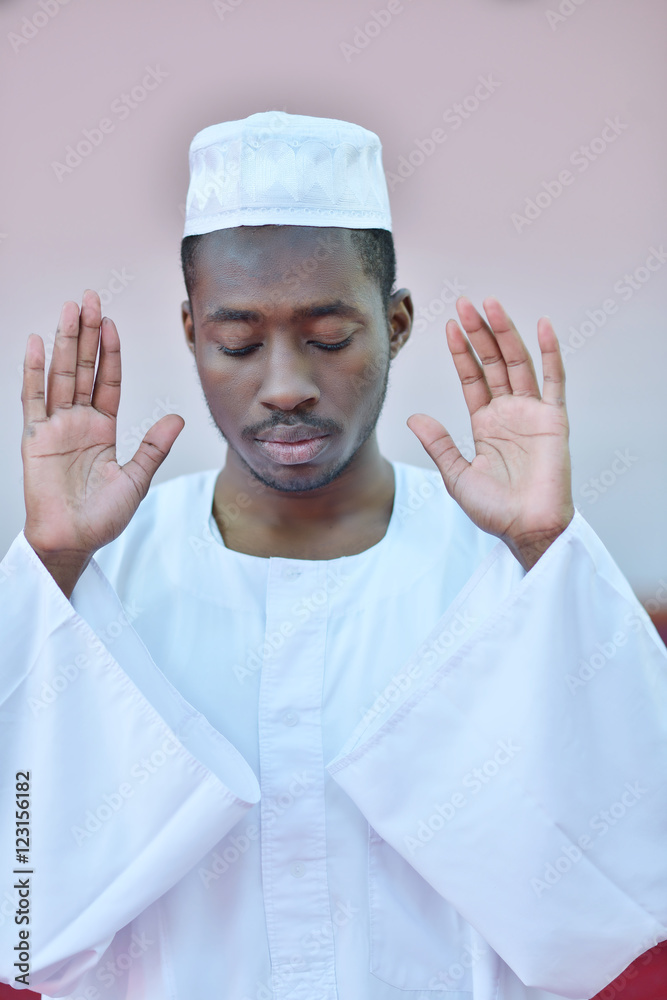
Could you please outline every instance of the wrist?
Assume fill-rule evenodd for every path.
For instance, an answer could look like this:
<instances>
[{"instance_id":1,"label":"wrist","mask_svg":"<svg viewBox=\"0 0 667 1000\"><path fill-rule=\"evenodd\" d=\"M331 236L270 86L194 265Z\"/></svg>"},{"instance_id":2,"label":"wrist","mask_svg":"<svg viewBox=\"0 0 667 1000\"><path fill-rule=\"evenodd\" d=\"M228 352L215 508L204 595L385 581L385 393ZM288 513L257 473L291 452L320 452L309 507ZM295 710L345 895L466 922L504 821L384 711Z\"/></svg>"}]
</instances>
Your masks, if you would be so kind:
<instances>
[{"instance_id":1,"label":"wrist","mask_svg":"<svg viewBox=\"0 0 667 1000\"><path fill-rule=\"evenodd\" d=\"M526 572L530 571L556 539L564 532L571 522L574 515L573 507L558 525L547 529L525 533L514 537L507 536L502 539Z\"/></svg>"},{"instance_id":2,"label":"wrist","mask_svg":"<svg viewBox=\"0 0 667 1000\"><path fill-rule=\"evenodd\" d=\"M28 543L57 584L69 600L78 580L85 570L94 553L86 553L78 550L56 549L45 549L33 541L29 532L24 529L24 535Z\"/></svg>"}]
</instances>

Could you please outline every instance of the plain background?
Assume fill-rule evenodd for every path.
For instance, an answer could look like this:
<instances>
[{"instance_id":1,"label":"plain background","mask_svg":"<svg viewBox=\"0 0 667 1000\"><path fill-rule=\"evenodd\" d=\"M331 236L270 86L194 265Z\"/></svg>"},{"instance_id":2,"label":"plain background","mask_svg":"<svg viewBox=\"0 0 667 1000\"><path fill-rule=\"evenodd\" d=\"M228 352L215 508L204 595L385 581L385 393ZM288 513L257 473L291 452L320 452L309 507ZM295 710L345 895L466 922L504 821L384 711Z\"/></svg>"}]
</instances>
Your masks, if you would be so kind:
<instances>
[{"instance_id":1,"label":"plain background","mask_svg":"<svg viewBox=\"0 0 667 1000\"><path fill-rule=\"evenodd\" d=\"M400 282L429 313L395 363L379 436L386 456L427 466L431 463L404 423L411 412L426 411L441 419L469 452L469 423L445 340L447 282L464 289L478 307L486 294L498 295L534 353L538 316L550 314L562 343L579 344L566 359L576 504L605 542L650 611L667 602L667 534L664 521L667 492L666 338L663 322L667 264L652 273L640 269L667 238L664 187L667 10L659 0L393 0L389 18L387 0L217 0L68 0L4 0L0 8L3 143L0 227L2 364L0 368L1 459L4 477L0 506L0 551L4 553L22 525L20 372L27 335L37 331L50 347L62 301L80 298L85 286L108 290L114 271L124 274L125 286L105 296L122 341L124 378L119 427L119 459L129 459L140 429L170 409L182 414L187 424L156 480L223 464L224 446L208 415L179 321L184 293L178 258L188 177L187 148L194 133L209 124L271 109L356 121L380 134L386 170L406 174L391 193ZM53 167L105 117L114 128L67 174ZM116 102L140 84L149 67L164 79L121 118ZM574 180L549 202L545 187L567 168ZM526 226L512 221L540 191L539 214ZM439 127L447 138L426 156L414 152ZM599 140L608 118L617 121L618 136L606 147ZM481 78L493 78L492 93L480 102L472 98ZM581 145L591 150L586 171L581 168ZM617 311L606 316L601 304L611 299ZM639 267L636 290L624 282Z\"/></svg>"}]
</instances>

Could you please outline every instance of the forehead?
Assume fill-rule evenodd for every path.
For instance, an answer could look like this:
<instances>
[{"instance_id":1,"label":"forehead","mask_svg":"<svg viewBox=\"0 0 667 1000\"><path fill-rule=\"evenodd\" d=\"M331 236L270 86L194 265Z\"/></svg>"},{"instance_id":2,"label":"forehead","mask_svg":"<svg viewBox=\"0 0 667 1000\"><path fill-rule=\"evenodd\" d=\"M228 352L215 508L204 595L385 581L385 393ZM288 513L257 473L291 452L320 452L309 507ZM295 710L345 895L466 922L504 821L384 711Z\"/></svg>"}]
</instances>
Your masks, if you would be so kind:
<instances>
[{"instance_id":1,"label":"forehead","mask_svg":"<svg viewBox=\"0 0 667 1000\"><path fill-rule=\"evenodd\" d=\"M242 226L220 230L199 237L195 265L197 286L209 294L216 290L254 295L270 289L302 298L314 293L320 296L323 290L353 297L364 296L370 283L361 266L361 261L348 229L332 227L280 226Z\"/></svg>"}]
</instances>

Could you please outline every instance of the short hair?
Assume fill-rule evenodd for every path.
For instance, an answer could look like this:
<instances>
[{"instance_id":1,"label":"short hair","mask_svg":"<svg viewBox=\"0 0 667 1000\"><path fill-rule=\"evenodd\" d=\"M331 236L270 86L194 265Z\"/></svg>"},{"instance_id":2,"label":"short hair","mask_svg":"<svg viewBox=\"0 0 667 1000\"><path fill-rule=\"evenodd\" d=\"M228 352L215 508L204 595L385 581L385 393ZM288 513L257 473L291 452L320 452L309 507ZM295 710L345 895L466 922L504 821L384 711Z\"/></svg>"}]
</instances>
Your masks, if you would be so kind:
<instances>
[{"instance_id":1,"label":"short hair","mask_svg":"<svg viewBox=\"0 0 667 1000\"><path fill-rule=\"evenodd\" d=\"M350 229L352 243L359 256L363 272L377 283L385 310L386 309L396 281L396 261L393 237L390 231L383 229ZM189 297L195 285L195 274L197 251L201 236L195 235L182 238L181 246L181 262L185 284Z\"/></svg>"}]
</instances>

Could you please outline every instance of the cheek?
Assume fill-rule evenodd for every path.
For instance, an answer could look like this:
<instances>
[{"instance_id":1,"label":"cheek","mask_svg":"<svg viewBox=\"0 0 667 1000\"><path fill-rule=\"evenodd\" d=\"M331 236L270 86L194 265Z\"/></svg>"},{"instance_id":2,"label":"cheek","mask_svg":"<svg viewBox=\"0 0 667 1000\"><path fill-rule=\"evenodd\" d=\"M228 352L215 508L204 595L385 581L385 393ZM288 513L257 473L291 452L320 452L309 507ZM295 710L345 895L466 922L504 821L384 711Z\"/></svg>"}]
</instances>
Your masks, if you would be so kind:
<instances>
[{"instance_id":1,"label":"cheek","mask_svg":"<svg viewBox=\"0 0 667 1000\"><path fill-rule=\"evenodd\" d=\"M251 408L256 397L257 387L249 372L240 366L234 369L214 360L198 364L198 372L201 385L211 411L220 423L241 418Z\"/></svg>"},{"instance_id":2,"label":"cheek","mask_svg":"<svg viewBox=\"0 0 667 1000\"><path fill-rule=\"evenodd\" d=\"M237 385L247 377L247 369L237 363L229 363L234 360L226 357L218 348L214 342L205 340L197 347L196 360L199 377L203 384L223 389L229 386Z\"/></svg>"},{"instance_id":3,"label":"cheek","mask_svg":"<svg viewBox=\"0 0 667 1000\"><path fill-rule=\"evenodd\" d=\"M360 358L350 359L348 364L340 366L337 372L336 385L337 395L342 396L350 402L353 408L362 411L373 406L375 400L381 391L384 382L388 361L388 357L379 352L369 353Z\"/></svg>"}]
</instances>

